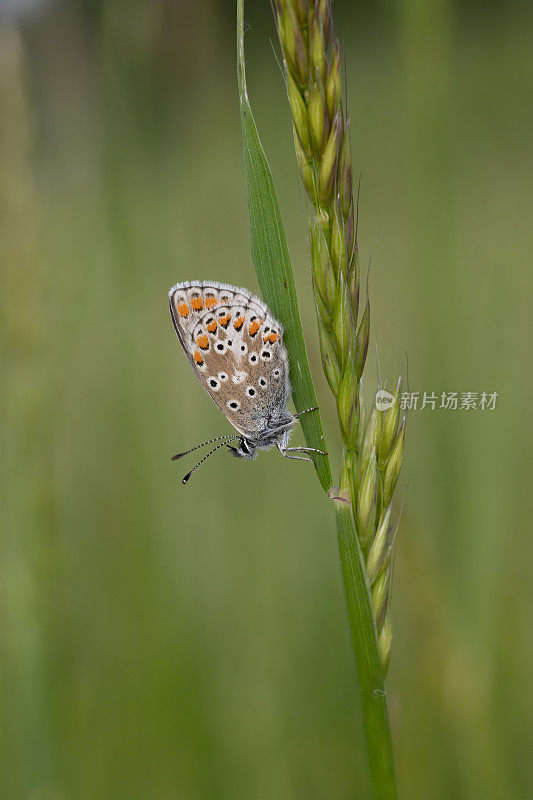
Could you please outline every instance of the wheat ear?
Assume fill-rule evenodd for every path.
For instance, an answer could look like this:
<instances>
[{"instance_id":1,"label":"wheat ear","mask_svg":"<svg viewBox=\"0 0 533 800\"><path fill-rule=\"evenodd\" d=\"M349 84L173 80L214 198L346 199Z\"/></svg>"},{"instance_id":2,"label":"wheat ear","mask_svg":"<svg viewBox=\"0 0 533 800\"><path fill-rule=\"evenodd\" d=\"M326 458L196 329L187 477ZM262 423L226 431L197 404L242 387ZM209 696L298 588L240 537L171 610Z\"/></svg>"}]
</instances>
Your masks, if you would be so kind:
<instances>
[{"instance_id":1,"label":"wheat ear","mask_svg":"<svg viewBox=\"0 0 533 800\"><path fill-rule=\"evenodd\" d=\"M386 673L390 657L392 636L389 604L396 526L392 521L391 504L402 462L406 419L400 420L400 400L401 380L397 382L393 406L385 412L373 407L365 412L363 377L370 336L370 304L367 292L362 314L359 307L360 283L357 232L358 203L354 202L349 119L343 105L341 93L341 63L339 43L334 31L331 4L328 0L275 0L275 16L282 53L287 92L292 115L294 144L301 177L312 208L310 228L312 274L323 370L336 401L340 432L344 446L340 488L349 496L370 585L382 670Z\"/></svg>"}]
</instances>

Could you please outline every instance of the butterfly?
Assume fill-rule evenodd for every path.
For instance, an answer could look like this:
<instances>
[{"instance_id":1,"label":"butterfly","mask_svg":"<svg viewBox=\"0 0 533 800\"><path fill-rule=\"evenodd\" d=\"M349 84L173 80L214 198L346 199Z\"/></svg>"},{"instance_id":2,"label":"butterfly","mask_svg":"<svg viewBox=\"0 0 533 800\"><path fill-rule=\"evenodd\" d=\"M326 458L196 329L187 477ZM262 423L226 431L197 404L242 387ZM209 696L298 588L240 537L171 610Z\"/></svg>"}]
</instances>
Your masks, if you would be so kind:
<instances>
[{"instance_id":1,"label":"butterfly","mask_svg":"<svg viewBox=\"0 0 533 800\"><path fill-rule=\"evenodd\" d=\"M290 454L296 452L324 452L313 448L288 447L290 433L299 416L318 409L311 408L292 415L287 409L291 391L288 354L283 342L283 328L262 301L247 290L229 284L210 281L189 281L175 284L169 291L169 304L172 321L179 341L199 381L238 433L214 438L173 457L173 461L203 446L224 440L203 457L181 482L186 484L194 471L211 455L226 445L234 456L249 460L255 458L258 452L276 446L285 458L309 461L313 459ZM238 440L236 447L229 444L230 440Z\"/></svg>"}]
</instances>

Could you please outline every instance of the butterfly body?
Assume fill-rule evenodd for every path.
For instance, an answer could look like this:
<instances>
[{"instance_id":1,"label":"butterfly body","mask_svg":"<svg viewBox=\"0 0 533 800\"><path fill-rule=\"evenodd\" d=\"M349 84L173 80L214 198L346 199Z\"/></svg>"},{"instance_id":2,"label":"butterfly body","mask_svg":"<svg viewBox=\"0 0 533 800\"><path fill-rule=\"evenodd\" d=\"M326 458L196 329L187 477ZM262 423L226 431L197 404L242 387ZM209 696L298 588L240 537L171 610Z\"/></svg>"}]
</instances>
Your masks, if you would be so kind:
<instances>
[{"instance_id":1,"label":"butterfly body","mask_svg":"<svg viewBox=\"0 0 533 800\"><path fill-rule=\"evenodd\" d=\"M245 459L255 458L257 451L275 446L286 456L291 429L298 418L287 410L291 392L288 355L283 340L283 328L262 301L247 290L230 284L207 281L188 281L174 285L169 292L170 313L177 336L198 379L218 407L237 431L239 440L237 447L229 447L233 455Z\"/></svg>"}]
</instances>

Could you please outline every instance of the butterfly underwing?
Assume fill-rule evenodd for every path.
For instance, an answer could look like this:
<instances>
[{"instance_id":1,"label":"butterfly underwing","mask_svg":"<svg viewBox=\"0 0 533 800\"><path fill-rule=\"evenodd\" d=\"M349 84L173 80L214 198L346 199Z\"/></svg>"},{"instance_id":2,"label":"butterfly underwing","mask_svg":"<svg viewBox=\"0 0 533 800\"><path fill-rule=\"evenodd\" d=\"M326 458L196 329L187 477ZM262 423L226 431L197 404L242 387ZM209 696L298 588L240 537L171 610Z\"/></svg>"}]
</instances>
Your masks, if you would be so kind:
<instances>
[{"instance_id":1,"label":"butterfly underwing","mask_svg":"<svg viewBox=\"0 0 533 800\"><path fill-rule=\"evenodd\" d=\"M285 457L291 451L305 448L287 448L290 432L298 417L287 410L291 392L288 355L283 340L283 328L262 301L247 290L229 284L212 281L192 281L175 284L169 291L170 312L177 336L198 379L219 408L240 435L239 447L230 448L235 455L245 458L253 458L258 449L267 449L276 444Z\"/></svg>"}]
</instances>

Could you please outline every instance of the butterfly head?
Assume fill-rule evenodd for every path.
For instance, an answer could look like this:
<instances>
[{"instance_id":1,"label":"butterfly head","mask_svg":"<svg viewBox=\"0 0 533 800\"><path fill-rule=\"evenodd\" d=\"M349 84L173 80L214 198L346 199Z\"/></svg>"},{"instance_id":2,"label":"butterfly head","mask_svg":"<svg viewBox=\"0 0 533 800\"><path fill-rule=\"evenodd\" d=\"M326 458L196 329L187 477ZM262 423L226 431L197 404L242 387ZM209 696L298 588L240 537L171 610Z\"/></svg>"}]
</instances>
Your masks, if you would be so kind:
<instances>
[{"instance_id":1,"label":"butterfly head","mask_svg":"<svg viewBox=\"0 0 533 800\"><path fill-rule=\"evenodd\" d=\"M255 458L257 454L258 445L252 440L243 437L241 437L237 446L235 447L227 445L233 456L247 460L251 460Z\"/></svg>"},{"instance_id":2,"label":"butterfly head","mask_svg":"<svg viewBox=\"0 0 533 800\"><path fill-rule=\"evenodd\" d=\"M288 413L284 418L274 423L269 421L265 429L259 437L251 437L241 436L236 447L228 446L230 450L235 457L251 460L257 456L259 450L267 450L279 444L286 447L288 443L291 431L296 421L296 417Z\"/></svg>"}]
</instances>

